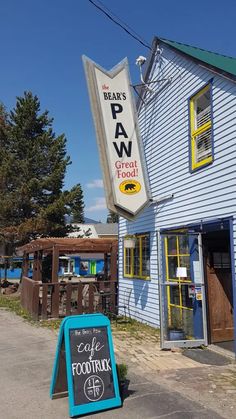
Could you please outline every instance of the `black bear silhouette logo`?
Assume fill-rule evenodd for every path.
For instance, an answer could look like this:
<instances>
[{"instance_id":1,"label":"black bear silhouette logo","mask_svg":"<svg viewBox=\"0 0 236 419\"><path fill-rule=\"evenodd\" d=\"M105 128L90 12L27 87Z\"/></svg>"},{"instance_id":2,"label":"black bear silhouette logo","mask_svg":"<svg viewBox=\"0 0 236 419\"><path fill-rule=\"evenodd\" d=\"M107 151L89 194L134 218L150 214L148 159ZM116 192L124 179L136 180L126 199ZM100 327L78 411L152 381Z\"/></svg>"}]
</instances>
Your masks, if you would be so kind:
<instances>
[{"instance_id":1,"label":"black bear silhouette logo","mask_svg":"<svg viewBox=\"0 0 236 419\"><path fill-rule=\"evenodd\" d=\"M135 190L136 186L135 184L131 183L127 183L125 186L125 191L131 190Z\"/></svg>"}]
</instances>

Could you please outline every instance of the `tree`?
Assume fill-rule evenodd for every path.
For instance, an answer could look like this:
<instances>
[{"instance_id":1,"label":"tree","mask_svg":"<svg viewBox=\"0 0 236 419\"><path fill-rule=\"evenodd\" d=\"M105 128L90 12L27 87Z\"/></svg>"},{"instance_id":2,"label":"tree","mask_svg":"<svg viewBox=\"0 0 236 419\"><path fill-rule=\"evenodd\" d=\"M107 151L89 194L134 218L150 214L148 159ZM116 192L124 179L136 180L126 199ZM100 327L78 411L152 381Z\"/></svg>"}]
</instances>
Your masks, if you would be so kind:
<instances>
[{"instance_id":1,"label":"tree","mask_svg":"<svg viewBox=\"0 0 236 419\"><path fill-rule=\"evenodd\" d=\"M109 210L109 213L107 217L107 223L118 223L119 219L119 215L118 214L113 212L114 211Z\"/></svg>"},{"instance_id":2,"label":"tree","mask_svg":"<svg viewBox=\"0 0 236 419\"><path fill-rule=\"evenodd\" d=\"M63 191L65 173L67 167L71 162L66 150L66 139L64 134L56 136L52 127L53 119L49 117L48 111L40 113L40 100L30 92L25 92L23 97L17 97L16 106L7 117L4 107L0 108L0 201L0 236L4 242L12 245L24 243L38 236L61 236L66 235L65 214L75 214L78 219L83 220L83 194L80 184L75 185L70 191Z\"/></svg>"}]
</instances>

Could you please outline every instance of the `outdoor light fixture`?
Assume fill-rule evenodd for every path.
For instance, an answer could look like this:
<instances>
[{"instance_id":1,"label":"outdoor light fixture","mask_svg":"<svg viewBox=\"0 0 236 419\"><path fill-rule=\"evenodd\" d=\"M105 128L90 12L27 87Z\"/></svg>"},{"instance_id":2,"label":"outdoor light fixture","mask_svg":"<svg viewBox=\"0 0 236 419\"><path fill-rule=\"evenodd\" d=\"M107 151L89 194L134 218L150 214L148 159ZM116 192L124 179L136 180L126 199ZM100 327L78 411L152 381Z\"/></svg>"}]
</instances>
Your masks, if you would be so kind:
<instances>
[{"instance_id":1,"label":"outdoor light fixture","mask_svg":"<svg viewBox=\"0 0 236 419\"><path fill-rule=\"evenodd\" d=\"M135 236L129 236L131 237L126 237L124 240L124 247L127 248L135 248L136 240Z\"/></svg>"}]
</instances>

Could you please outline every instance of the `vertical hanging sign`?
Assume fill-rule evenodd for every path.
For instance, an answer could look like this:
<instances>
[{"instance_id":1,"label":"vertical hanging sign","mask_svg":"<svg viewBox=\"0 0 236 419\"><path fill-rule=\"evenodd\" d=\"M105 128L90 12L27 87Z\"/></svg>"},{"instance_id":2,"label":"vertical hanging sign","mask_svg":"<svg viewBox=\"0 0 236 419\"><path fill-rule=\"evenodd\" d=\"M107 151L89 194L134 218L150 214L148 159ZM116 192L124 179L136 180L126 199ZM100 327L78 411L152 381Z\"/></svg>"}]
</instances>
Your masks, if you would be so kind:
<instances>
[{"instance_id":1,"label":"vertical hanging sign","mask_svg":"<svg viewBox=\"0 0 236 419\"><path fill-rule=\"evenodd\" d=\"M97 141L99 150L107 203L108 208L126 218L131 220L135 218L139 213L150 201L144 155L142 148L134 102L131 90L127 59L124 60L110 71L105 70L86 57L83 57L89 92L92 111L96 130Z\"/></svg>"}]
</instances>

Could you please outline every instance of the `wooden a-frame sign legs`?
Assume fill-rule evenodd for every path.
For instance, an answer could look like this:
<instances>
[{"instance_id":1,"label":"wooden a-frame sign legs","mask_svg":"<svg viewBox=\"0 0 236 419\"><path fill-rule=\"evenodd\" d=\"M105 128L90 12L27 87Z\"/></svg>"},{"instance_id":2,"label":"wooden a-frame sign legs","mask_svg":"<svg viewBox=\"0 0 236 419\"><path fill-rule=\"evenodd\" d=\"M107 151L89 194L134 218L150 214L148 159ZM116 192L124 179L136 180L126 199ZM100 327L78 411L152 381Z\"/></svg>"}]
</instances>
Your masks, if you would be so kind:
<instances>
[{"instance_id":1,"label":"wooden a-frame sign legs","mask_svg":"<svg viewBox=\"0 0 236 419\"><path fill-rule=\"evenodd\" d=\"M69 395L69 413L71 417L85 414L121 406L117 373L113 347L110 323L109 319L105 316L101 314L90 314L86 315L69 316L62 321L59 334L56 354L53 369L50 391L50 396L52 399Z\"/></svg>"}]
</instances>

